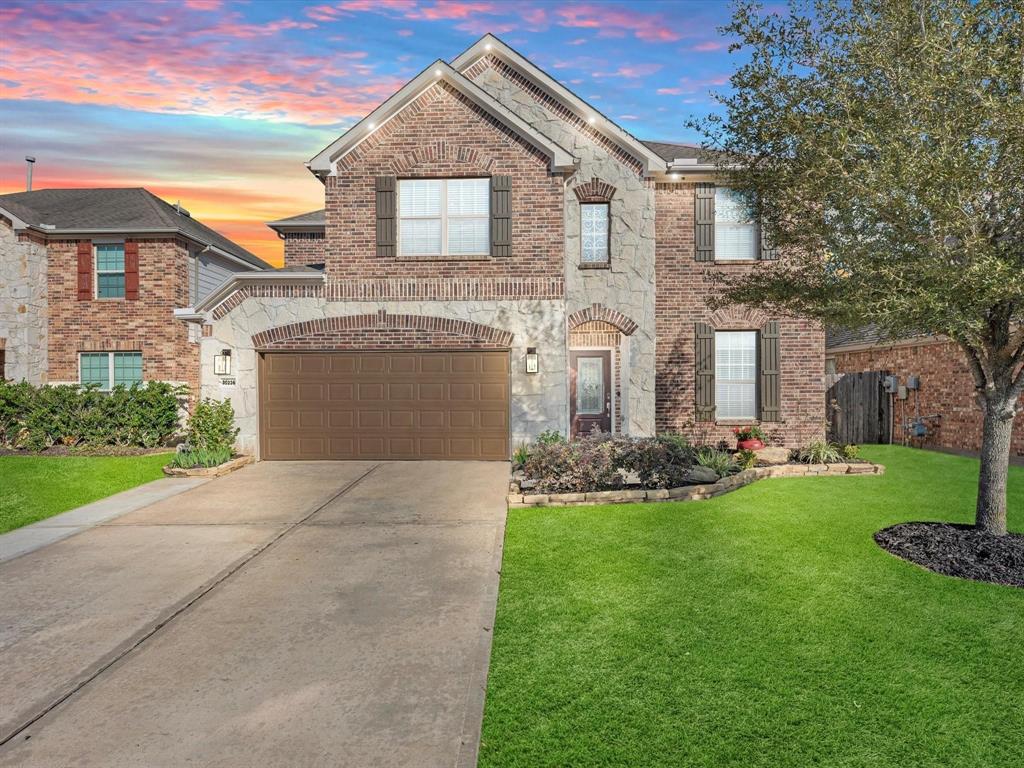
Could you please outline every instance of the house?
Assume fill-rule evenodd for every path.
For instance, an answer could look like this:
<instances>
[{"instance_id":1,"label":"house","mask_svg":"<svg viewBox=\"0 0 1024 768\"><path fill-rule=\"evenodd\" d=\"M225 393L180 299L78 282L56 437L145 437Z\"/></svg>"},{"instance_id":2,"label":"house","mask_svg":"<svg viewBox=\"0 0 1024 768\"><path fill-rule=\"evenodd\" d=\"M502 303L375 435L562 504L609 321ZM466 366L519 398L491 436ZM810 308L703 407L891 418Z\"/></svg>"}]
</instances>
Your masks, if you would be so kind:
<instances>
[{"instance_id":1,"label":"house","mask_svg":"<svg viewBox=\"0 0 1024 768\"><path fill-rule=\"evenodd\" d=\"M922 447L977 453L981 446L983 415L975 397L975 385L963 353L956 343L944 337L921 335L889 340L871 325L856 329L830 328L827 335L826 366L830 373L840 374L877 371L898 377L900 384L905 386L910 377L917 377L920 385L908 393L903 418L896 418L892 437L894 441L906 440ZM1011 457L1024 457L1024 415L1018 415L1014 423L1011 441ZM913 424L920 416L924 430L923 436L901 427L902 423ZM1024 414L1024 396L1020 410Z\"/></svg>"},{"instance_id":2,"label":"house","mask_svg":"<svg viewBox=\"0 0 1024 768\"><path fill-rule=\"evenodd\" d=\"M324 186L324 208L269 223L284 240L285 267L273 273L240 274L181 316L202 326L202 394L234 401L241 448L265 459L424 458L508 459L512 447L547 430L576 435L595 429L638 436L683 430L701 439L733 441L732 426L762 421L774 442L795 446L822 435L824 420L824 334L818 323L771 316L742 307L708 310L714 274L744 272L776 258L728 189L715 184L715 168L698 148L682 143L640 141L494 36L488 35L449 63L438 59L306 164Z\"/></svg>"},{"instance_id":3,"label":"house","mask_svg":"<svg viewBox=\"0 0 1024 768\"><path fill-rule=\"evenodd\" d=\"M107 188L99 189L49 189L0 195L0 360L4 377L34 383L94 383L104 390L114 385L153 380L190 384L193 393L198 392L199 328L175 321L174 310L196 304L233 274L265 269L270 265L190 216L180 205L171 205L143 188Z\"/></svg>"}]
</instances>

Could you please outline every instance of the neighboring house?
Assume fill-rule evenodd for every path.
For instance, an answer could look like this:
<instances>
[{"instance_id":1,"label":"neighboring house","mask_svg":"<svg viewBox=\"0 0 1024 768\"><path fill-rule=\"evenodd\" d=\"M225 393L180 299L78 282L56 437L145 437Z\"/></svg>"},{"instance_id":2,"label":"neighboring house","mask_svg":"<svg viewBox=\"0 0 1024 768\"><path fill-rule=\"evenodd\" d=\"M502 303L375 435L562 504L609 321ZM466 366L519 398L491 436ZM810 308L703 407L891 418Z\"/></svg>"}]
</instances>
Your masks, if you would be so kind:
<instances>
[{"instance_id":1,"label":"neighboring house","mask_svg":"<svg viewBox=\"0 0 1024 768\"><path fill-rule=\"evenodd\" d=\"M202 390L207 397L231 397L238 417L240 447L265 459L384 458L509 458L511 447L548 430L576 434L595 428L640 436L675 430L730 443L732 425L762 421L775 442L794 445L822 435L824 422L824 335L818 324L735 307L709 311L713 274L745 272L777 254L762 246L757 223L746 221L729 190L715 185L715 167L691 144L639 141L490 34L449 64L438 60L306 164L325 186L325 209L269 223L284 240L286 266L275 273L239 277L199 303L186 319L204 324Z\"/></svg>"},{"instance_id":2,"label":"neighboring house","mask_svg":"<svg viewBox=\"0 0 1024 768\"><path fill-rule=\"evenodd\" d=\"M902 428L897 415L893 431L893 441L899 441L905 438L917 445L961 451L978 452L981 444L983 416L975 397L975 385L961 349L953 342L943 337L917 336L896 340L888 340L870 326L860 329L828 329L826 363L828 372L841 374L868 371L878 371L897 376L901 385L905 385L909 376L919 377L920 386L908 394L905 421L924 417L923 422L927 431L925 437L915 437ZM1011 456L1024 457L1024 415L1017 415L1011 439ZM1024 413L1024 396L1020 404Z\"/></svg>"},{"instance_id":3,"label":"neighboring house","mask_svg":"<svg viewBox=\"0 0 1024 768\"><path fill-rule=\"evenodd\" d=\"M95 383L103 390L117 384L156 380L190 384L193 394L198 391L199 329L174 320L175 309L192 306L235 273L268 268L265 262L190 216L184 208L166 203L145 189L51 189L0 195L0 343L4 377L35 383Z\"/></svg>"}]
</instances>

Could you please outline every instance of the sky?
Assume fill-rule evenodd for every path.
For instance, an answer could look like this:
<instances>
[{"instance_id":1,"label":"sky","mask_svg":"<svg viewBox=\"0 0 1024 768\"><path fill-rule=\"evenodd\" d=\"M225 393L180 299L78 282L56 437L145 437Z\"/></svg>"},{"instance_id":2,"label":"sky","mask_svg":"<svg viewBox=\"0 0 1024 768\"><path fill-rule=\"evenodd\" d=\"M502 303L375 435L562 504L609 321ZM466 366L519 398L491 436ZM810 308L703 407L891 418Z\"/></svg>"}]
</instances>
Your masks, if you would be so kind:
<instances>
[{"instance_id":1,"label":"sky","mask_svg":"<svg viewBox=\"0 0 1024 768\"><path fill-rule=\"evenodd\" d=\"M495 34L633 134L644 139L694 141L700 138L684 127L685 120L716 109L710 91L727 91L728 77L742 60L716 28L727 21L730 7L723 1L569 2L490 0L343 0L339 2L303 2L206 0L81 2L0 0L0 193L25 190L25 155L35 155L34 188L143 186L172 203L178 201L196 217L275 265L282 261L282 243L264 222L323 207L323 186L303 164L437 58L450 61L488 31Z\"/></svg>"}]
</instances>

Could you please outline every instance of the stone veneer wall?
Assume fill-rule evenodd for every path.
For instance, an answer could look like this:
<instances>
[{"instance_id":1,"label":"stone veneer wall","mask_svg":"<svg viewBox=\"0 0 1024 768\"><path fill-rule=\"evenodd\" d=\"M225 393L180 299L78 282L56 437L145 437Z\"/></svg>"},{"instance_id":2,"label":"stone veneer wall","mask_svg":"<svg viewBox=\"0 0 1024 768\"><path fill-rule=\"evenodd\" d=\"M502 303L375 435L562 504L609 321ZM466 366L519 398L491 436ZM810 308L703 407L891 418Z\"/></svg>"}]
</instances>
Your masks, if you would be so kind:
<instances>
[{"instance_id":1,"label":"stone veneer wall","mask_svg":"<svg viewBox=\"0 0 1024 768\"><path fill-rule=\"evenodd\" d=\"M828 352L828 357L835 360L837 373L849 373L865 371L886 371L899 376L902 383L910 375L920 376L921 388L907 400L907 416L917 415L917 407L914 398L919 397L921 415L941 414L941 419L928 421L929 435L922 440L913 440L917 445L975 452L980 450L983 415L975 399L973 379L959 347L954 342L935 340L889 345L854 351L836 350ZM1022 396L1018 415L1015 420L1011 440L1011 456L1024 457L1024 396ZM899 441L901 434L897 423L893 439ZM899 405L894 412L899 419Z\"/></svg>"},{"instance_id":2,"label":"stone veneer wall","mask_svg":"<svg viewBox=\"0 0 1024 768\"><path fill-rule=\"evenodd\" d=\"M25 380L36 385L47 383L48 356L47 341L47 256L44 244L26 239L20 240L8 222L0 218L0 335L5 353L6 364L0 375L15 381Z\"/></svg>"},{"instance_id":3,"label":"stone veneer wall","mask_svg":"<svg viewBox=\"0 0 1024 768\"><path fill-rule=\"evenodd\" d=\"M202 396L232 400L239 428L238 449L246 453L258 454L258 415L257 352L251 340L254 334L295 323L323 318L371 314L384 310L389 315L415 315L465 320L512 333L511 352L511 446L531 440L542 431L552 429L565 433L568 427L566 333L566 315L563 302L558 300L490 301L393 301L389 302L331 301L321 298L250 297L243 300L228 313L213 321L209 333L202 341L201 362ZM233 386L223 386L213 372L213 358L223 348L233 349ZM360 348L362 339L339 332L320 349ZM525 351L529 345L540 349L540 372L529 376L524 370ZM438 339L410 334L402 343L414 346L423 342L425 348L437 348ZM476 345L467 339L466 348ZM443 346L452 347L445 338Z\"/></svg>"},{"instance_id":4,"label":"stone veneer wall","mask_svg":"<svg viewBox=\"0 0 1024 768\"><path fill-rule=\"evenodd\" d=\"M486 57L465 71L467 76L514 113L581 159L576 174L568 180L563 193L564 223L564 266L567 311L571 313L596 302L625 315L640 326L623 347L621 366L628 372L622 394L620 415L625 433L641 436L655 433L655 199L653 185L642 176L642 165L589 128L583 116L574 115L533 88L514 71L491 57ZM580 269L580 201L574 189L583 186L587 191L614 188L610 201L610 264L608 269Z\"/></svg>"}]
</instances>

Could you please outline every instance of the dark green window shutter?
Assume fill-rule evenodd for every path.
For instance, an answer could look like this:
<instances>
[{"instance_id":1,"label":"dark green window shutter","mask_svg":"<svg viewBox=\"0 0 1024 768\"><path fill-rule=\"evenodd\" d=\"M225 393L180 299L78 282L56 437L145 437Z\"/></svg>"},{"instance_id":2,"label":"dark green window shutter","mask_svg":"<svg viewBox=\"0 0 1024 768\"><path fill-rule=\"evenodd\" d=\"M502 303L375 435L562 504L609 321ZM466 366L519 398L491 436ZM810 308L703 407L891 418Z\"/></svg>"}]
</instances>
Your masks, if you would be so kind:
<instances>
[{"instance_id":1,"label":"dark green window shutter","mask_svg":"<svg viewBox=\"0 0 1024 768\"><path fill-rule=\"evenodd\" d=\"M697 183L695 193L695 261L714 261L715 255L715 187L714 183Z\"/></svg>"},{"instance_id":2,"label":"dark green window shutter","mask_svg":"<svg viewBox=\"0 0 1024 768\"><path fill-rule=\"evenodd\" d=\"M495 257L506 257L511 256L511 176L491 176L491 254Z\"/></svg>"},{"instance_id":3,"label":"dark green window shutter","mask_svg":"<svg viewBox=\"0 0 1024 768\"><path fill-rule=\"evenodd\" d=\"M759 258L762 260L778 260L778 249L771 243L766 231L765 226L759 226L760 234L760 243Z\"/></svg>"},{"instance_id":4,"label":"dark green window shutter","mask_svg":"<svg viewBox=\"0 0 1024 768\"><path fill-rule=\"evenodd\" d=\"M760 373L759 377L760 403L760 420L766 422L780 422L780 337L778 321L769 321L760 331Z\"/></svg>"},{"instance_id":5,"label":"dark green window shutter","mask_svg":"<svg viewBox=\"0 0 1024 768\"><path fill-rule=\"evenodd\" d=\"M376 215L376 256L381 257L392 257L396 255L396 178L392 176L383 176L375 178Z\"/></svg>"},{"instance_id":6,"label":"dark green window shutter","mask_svg":"<svg viewBox=\"0 0 1024 768\"><path fill-rule=\"evenodd\" d=\"M713 328L705 323L696 323L695 328L695 391L696 417L697 422L715 421L715 333Z\"/></svg>"}]
</instances>

